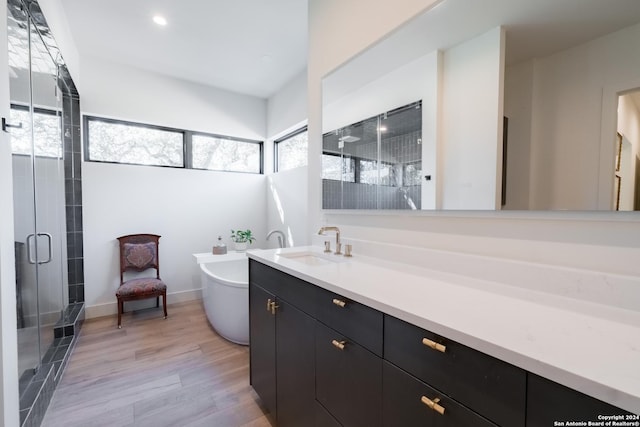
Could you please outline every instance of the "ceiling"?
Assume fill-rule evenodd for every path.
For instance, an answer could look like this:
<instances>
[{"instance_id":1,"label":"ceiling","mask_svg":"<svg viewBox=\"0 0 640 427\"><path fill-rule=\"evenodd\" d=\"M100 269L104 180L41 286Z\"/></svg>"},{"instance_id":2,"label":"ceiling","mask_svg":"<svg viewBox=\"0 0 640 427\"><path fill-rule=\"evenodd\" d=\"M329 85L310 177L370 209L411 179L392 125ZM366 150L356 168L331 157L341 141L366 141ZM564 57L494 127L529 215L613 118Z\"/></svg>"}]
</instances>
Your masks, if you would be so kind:
<instances>
[{"instance_id":1,"label":"ceiling","mask_svg":"<svg viewBox=\"0 0 640 427\"><path fill-rule=\"evenodd\" d=\"M307 0L134 0L61 0L71 33L81 56L90 56L240 93L266 98L278 91L283 85L305 69L307 61ZM153 15L163 15L168 23L163 28L152 21Z\"/></svg>"},{"instance_id":2,"label":"ceiling","mask_svg":"<svg viewBox=\"0 0 640 427\"><path fill-rule=\"evenodd\" d=\"M60 0L71 32L80 54L120 63L190 81L264 98L271 96L307 67L307 0L234 0ZM394 33L406 33L407 45L421 45L423 49L443 49L502 23L507 30L507 63L513 63L530 57L547 55L640 21L640 0L444 0L422 17L414 19L408 27L420 28L414 31L400 30ZM151 20L158 13L167 19L168 25L160 27ZM408 54L410 49L393 49L389 56Z\"/></svg>"}]
</instances>

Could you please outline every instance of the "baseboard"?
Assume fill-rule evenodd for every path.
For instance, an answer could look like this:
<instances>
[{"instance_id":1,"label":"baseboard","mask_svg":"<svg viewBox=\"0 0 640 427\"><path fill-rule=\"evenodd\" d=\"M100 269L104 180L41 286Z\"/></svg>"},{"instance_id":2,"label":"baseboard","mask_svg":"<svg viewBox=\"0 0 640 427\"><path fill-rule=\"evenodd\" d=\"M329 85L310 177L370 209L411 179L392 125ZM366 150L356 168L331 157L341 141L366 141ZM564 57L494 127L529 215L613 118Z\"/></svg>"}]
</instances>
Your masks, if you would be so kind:
<instances>
[{"instance_id":1,"label":"baseboard","mask_svg":"<svg viewBox=\"0 0 640 427\"><path fill-rule=\"evenodd\" d=\"M94 306L85 306L85 313L86 319L115 315L117 314L117 303L115 300L111 303L92 305ZM167 305L183 302L202 299L202 289L194 289L192 290L169 293L167 295ZM155 305L150 298L146 303L148 306ZM135 301L136 303L145 304L145 300L141 301ZM125 306L125 311L129 310Z\"/></svg>"}]
</instances>

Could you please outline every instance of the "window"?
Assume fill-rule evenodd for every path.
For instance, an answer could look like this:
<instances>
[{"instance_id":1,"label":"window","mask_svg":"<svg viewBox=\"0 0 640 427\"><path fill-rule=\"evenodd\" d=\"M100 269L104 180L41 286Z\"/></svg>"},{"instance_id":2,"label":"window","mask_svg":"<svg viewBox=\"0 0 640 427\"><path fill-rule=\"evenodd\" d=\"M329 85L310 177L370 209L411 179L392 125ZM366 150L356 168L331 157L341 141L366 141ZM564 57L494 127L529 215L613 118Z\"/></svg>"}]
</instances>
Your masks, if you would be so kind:
<instances>
[{"instance_id":1,"label":"window","mask_svg":"<svg viewBox=\"0 0 640 427\"><path fill-rule=\"evenodd\" d=\"M324 153L322 156L322 178L325 179L349 182L355 182L355 161L353 158L349 157Z\"/></svg>"},{"instance_id":2,"label":"window","mask_svg":"<svg viewBox=\"0 0 640 427\"><path fill-rule=\"evenodd\" d=\"M35 109L33 117L34 131L34 155L41 156L60 158L62 156L61 133L61 118L55 110ZM10 128L12 154L22 154L29 155L32 153L31 140L31 124L30 113L28 107L12 105L10 112L10 122L23 125L21 128Z\"/></svg>"},{"instance_id":3,"label":"window","mask_svg":"<svg viewBox=\"0 0 640 427\"><path fill-rule=\"evenodd\" d=\"M275 141L275 153L276 159L275 166L275 171L281 171L295 168L307 165L308 149L308 134L307 127L304 127L282 138Z\"/></svg>"},{"instance_id":4,"label":"window","mask_svg":"<svg viewBox=\"0 0 640 427\"><path fill-rule=\"evenodd\" d=\"M262 173L262 144L258 142L254 141L241 140L218 136L198 135L192 135L192 152L193 168L226 171Z\"/></svg>"},{"instance_id":5,"label":"window","mask_svg":"<svg viewBox=\"0 0 640 427\"><path fill-rule=\"evenodd\" d=\"M190 131L116 120L85 116L85 160L90 161L159 166L241 172L262 173L262 142L218 135L203 134Z\"/></svg>"},{"instance_id":6,"label":"window","mask_svg":"<svg viewBox=\"0 0 640 427\"><path fill-rule=\"evenodd\" d=\"M93 161L162 166L184 167L184 133L180 131L120 121L86 117L85 126L86 137L88 142L87 149L87 159Z\"/></svg>"}]
</instances>

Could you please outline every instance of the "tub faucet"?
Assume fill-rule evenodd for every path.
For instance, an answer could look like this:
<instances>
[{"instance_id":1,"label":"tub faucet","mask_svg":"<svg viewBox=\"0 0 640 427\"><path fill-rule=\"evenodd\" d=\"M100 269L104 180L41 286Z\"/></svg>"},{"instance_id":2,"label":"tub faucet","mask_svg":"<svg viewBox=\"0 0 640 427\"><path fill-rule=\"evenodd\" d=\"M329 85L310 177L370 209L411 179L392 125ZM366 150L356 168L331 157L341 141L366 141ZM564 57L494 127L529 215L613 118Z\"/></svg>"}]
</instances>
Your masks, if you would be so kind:
<instances>
[{"instance_id":1,"label":"tub faucet","mask_svg":"<svg viewBox=\"0 0 640 427\"><path fill-rule=\"evenodd\" d=\"M338 227L334 226L324 226L323 228L322 226L318 232L318 235L324 235L326 231L334 231L336 234L336 249L334 253L334 254L338 255L342 254L341 250L340 235L340 231Z\"/></svg>"},{"instance_id":2,"label":"tub faucet","mask_svg":"<svg viewBox=\"0 0 640 427\"><path fill-rule=\"evenodd\" d=\"M274 234L276 234L278 239L279 247L282 248L286 247L287 242L285 234L282 231L278 230L271 230L267 235L266 239L269 240L270 237Z\"/></svg>"}]
</instances>

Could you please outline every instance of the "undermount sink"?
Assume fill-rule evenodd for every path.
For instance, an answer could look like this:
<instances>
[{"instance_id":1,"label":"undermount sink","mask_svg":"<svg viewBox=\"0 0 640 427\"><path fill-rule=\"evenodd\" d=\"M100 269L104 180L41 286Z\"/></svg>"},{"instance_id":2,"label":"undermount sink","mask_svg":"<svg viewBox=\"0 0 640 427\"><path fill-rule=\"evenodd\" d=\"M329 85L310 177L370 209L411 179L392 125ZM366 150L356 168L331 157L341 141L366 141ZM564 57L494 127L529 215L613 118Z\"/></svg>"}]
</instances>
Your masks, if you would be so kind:
<instances>
[{"instance_id":1,"label":"undermount sink","mask_svg":"<svg viewBox=\"0 0 640 427\"><path fill-rule=\"evenodd\" d=\"M282 257L298 262L313 266L324 265L336 263L342 261L342 257L331 254L327 254L325 255L318 253L307 251L302 252L281 253L277 255Z\"/></svg>"}]
</instances>

